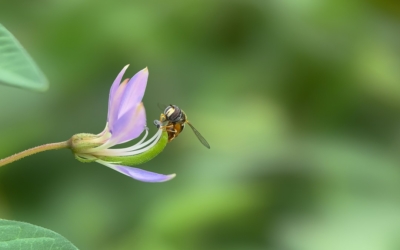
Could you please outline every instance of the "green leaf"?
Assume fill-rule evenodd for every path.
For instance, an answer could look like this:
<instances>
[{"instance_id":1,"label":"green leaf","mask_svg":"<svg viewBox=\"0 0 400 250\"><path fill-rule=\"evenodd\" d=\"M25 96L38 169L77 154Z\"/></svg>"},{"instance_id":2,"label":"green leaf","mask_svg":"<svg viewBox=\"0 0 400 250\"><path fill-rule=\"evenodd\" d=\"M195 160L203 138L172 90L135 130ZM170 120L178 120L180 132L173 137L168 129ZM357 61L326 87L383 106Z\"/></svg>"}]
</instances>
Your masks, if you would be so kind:
<instances>
[{"instance_id":1,"label":"green leaf","mask_svg":"<svg viewBox=\"0 0 400 250\"><path fill-rule=\"evenodd\" d=\"M5 220L0 219L0 249L9 250L23 250L27 249L32 250L75 250L79 249L76 247L66 239L60 235L50 230L41 227L26 223L22 222L13 221Z\"/></svg>"},{"instance_id":2,"label":"green leaf","mask_svg":"<svg viewBox=\"0 0 400 250\"><path fill-rule=\"evenodd\" d=\"M47 90L49 85L47 80L36 64L26 51L13 35L2 25L0 23L0 83L22 88L39 91L43 91Z\"/></svg>"}]
</instances>

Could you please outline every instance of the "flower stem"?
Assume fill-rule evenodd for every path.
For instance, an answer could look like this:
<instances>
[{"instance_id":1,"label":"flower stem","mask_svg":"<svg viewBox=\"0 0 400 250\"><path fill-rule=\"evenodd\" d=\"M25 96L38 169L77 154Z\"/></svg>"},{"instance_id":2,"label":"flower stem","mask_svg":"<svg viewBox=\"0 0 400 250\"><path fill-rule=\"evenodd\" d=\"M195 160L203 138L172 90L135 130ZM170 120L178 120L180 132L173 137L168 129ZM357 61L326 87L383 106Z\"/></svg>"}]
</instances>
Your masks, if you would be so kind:
<instances>
[{"instance_id":1,"label":"flower stem","mask_svg":"<svg viewBox=\"0 0 400 250\"><path fill-rule=\"evenodd\" d=\"M17 153L13 155L0 160L0 167L18 160L31 155L41 152L49 150L53 150L66 148L70 148L70 144L69 139L68 141L53 143L42 145L32 148L26 150L19 153Z\"/></svg>"}]
</instances>

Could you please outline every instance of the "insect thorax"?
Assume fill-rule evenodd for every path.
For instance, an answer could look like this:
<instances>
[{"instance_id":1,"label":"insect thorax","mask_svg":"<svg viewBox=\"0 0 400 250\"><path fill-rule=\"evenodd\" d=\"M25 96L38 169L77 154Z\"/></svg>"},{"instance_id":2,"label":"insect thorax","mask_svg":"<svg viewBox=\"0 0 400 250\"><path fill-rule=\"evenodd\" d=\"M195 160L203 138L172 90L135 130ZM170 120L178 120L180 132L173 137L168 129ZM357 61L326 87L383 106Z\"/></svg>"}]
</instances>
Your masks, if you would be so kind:
<instances>
[{"instance_id":1,"label":"insect thorax","mask_svg":"<svg viewBox=\"0 0 400 250\"><path fill-rule=\"evenodd\" d=\"M181 109L175 105L170 105L165 109L164 113L167 119L172 122L181 122L184 117L184 115Z\"/></svg>"}]
</instances>

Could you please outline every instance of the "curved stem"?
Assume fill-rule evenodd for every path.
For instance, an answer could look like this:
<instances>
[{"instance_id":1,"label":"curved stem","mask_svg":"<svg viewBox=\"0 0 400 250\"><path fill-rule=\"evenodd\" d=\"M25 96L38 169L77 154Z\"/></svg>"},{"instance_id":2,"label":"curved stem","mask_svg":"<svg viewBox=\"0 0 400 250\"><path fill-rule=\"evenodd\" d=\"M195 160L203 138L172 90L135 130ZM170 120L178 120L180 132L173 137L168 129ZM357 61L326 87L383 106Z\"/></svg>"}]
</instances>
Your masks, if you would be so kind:
<instances>
[{"instance_id":1,"label":"curved stem","mask_svg":"<svg viewBox=\"0 0 400 250\"><path fill-rule=\"evenodd\" d=\"M70 144L69 140L64 142L52 143L43 145L32 148L13 155L0 160L0 167L18 160L31 155L41 152L49 150L54 150L58 149L69 148Z\"/></svg>"}]
</instances>

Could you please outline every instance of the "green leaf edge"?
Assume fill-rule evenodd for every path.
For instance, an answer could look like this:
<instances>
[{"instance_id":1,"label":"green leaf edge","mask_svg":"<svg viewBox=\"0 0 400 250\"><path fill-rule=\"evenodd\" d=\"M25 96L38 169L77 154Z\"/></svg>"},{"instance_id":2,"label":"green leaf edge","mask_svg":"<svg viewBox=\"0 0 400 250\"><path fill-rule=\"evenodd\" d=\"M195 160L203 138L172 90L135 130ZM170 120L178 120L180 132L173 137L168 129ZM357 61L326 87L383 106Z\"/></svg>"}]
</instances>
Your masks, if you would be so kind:
<instances>
[{"instance_id":1,"label":"green leaf edge","mask_svg":"<svg viewBox=\"0 0 400 250\"><path fill-rule=\"evenodd\" d=\"M13 44L18 51L25 57L25 59L32 69L37 75L41 81L39 82L33 81L23 76L16 74L12 73L12 72L0 69L0 83L11 86L38 91L42 91L43 92L49 89L49 83L46 77L39 68L35 62L21 44L10 31L8 31L0 22L0 30L5 33L12 40ZM6 80L5 80L3 76L6 76Z\"/></svg>"},{"instance_id":2,"label":"green leaf edge","mask_svg":"<svg viewBox=\"0 0 400 250\"><path fill-rule=\"evenodd\" d=\"M20 228L20 232L26 228L35 227L33 228L40 229L47 231L45 232L50 234L48 238L53 239L55 239L50 237L54 235L57 239L55 240L63 240L63 244L64 243L69 245L63 245L62 248L55 248L53 249L74 250L79 250L76 246L63 236L49 229L32 224L24 222L10 220L0 219L0 237L3 235L4 236L6 231L1 227L18 227ZM8 241L2 241L1 238L0 239L0 249L9 250L17 250L14 248L4 246L4 243ZM18 250L22 250L26 248L18 248ZM30 248L30 250L35 250L35 248ZM44 249L36 249L39 250L46 250ZM67 246L69 248L63 248ZM27 238L25 239L29 239L31 238ZM7 248L2 248L5 247Z\"/></svg>"}]
</instances>

